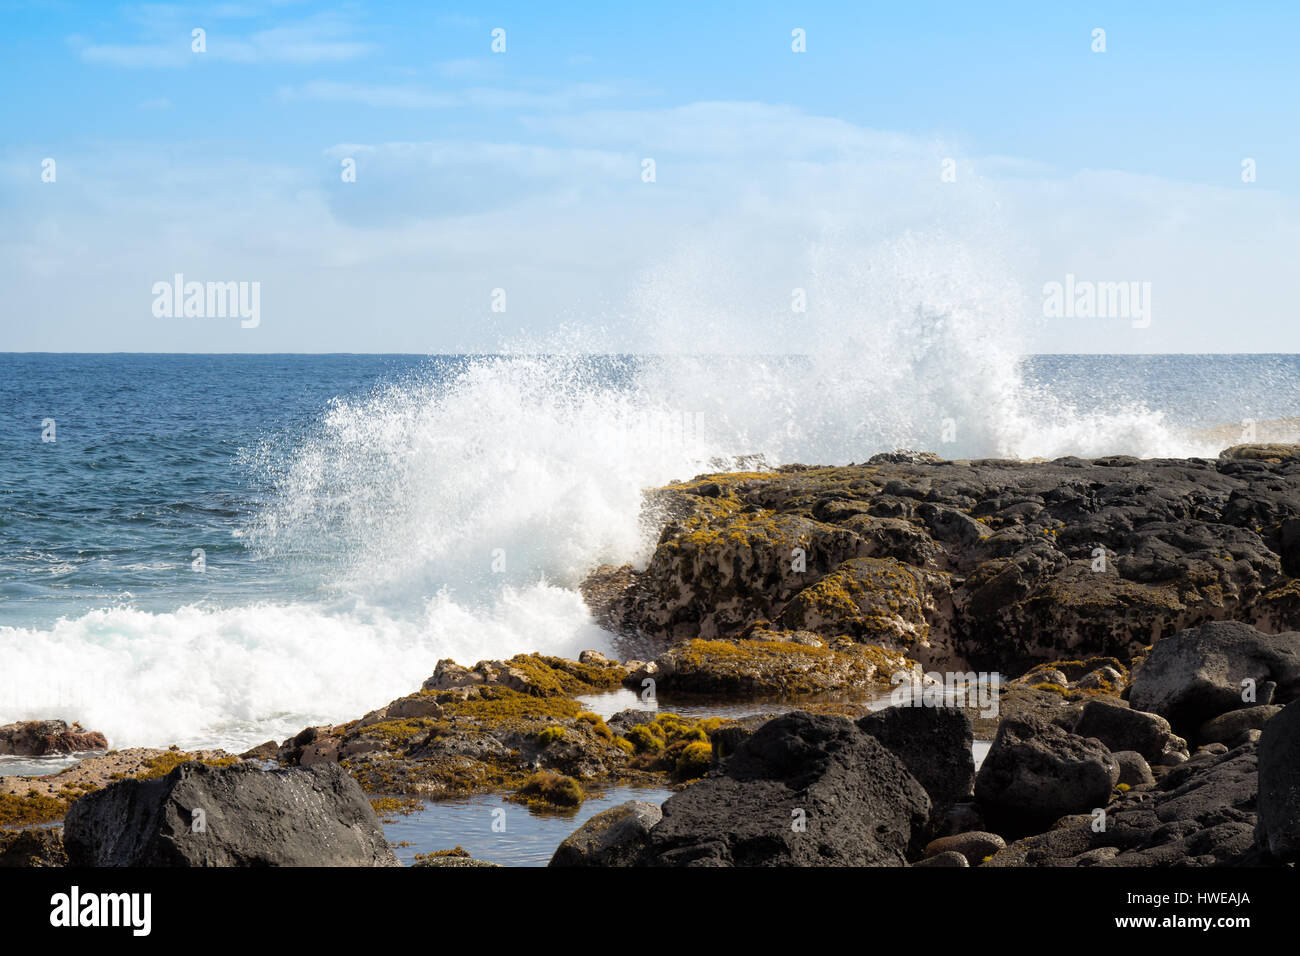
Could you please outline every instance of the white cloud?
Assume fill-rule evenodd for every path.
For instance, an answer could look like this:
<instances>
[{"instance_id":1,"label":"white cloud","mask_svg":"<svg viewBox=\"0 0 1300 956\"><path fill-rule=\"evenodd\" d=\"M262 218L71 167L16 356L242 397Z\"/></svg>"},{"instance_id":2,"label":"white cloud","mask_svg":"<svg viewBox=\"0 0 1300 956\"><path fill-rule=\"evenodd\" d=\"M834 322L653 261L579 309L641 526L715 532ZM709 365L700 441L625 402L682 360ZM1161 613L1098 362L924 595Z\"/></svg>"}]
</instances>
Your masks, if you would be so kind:
<instances>
[{"instance_id":1,"label":"white cloud","mask_svg":"<svg viewBox=\"0 0 1300 956\"><path fill-rule=\"evenodd\" d=\"M276 95L283 101L309 100L362 105L372 107L427 110L462 108L562 110L591 99L612 96L615 92L612 88L597 84L574 84L543 91L479 87L450 91L410 85L404 86L342 82L320 80L281 88Z\"/></svg>"},{"instance_id":2,"label":"white cloud","mask_svg":"<svg viewBox=\"0 0 1300 956\"><path fill-rule=\"evenodd\" d=\"M1255 185L1223 189L1104 171L1063 174L1009 157L973 157L950 145L757 103L700 103L667 110L607 111L531 119L536 141L339 144L309 168L173 146L160 154L71 153L60 157L58 184L42 185L30 155L0 154L0 193L12 224L0 244L0 279L12 314L32 317L5 328L0 348L44 348L332 350L448 350L491 347L500 332L587 320L606 327L605 348L634 347L649 314L671 317L683 342L708 342L709 329L751 319L753 348L770 340L797 349L800 329L788 320L790 288L806 284L835 292L838 321L853 322L916 296L941 305L1020 302L1035 351L1300 351L1290 312L1300 290L1291 258L1300 244L1300 207ZM157 325L148 314L150 284L177 271L200 279L262 280L264 322L255 337L219 338L224 332ZM1041 287L1067 272L1100 281L1145 280L1153 282L1152 327L1041 320ZM509 328L486 308L493 287L510 289ZM964 282L938 281L947 260L962 259ZM657 183L641 182L639 160L659 155ZM940 158L958 158L957 183L941 182ZM340 181L340 159L357 159L357 182Z\"/></svg>"},{"instance_id":3,"label":"white cloud","mask_svg":"<svg viewBox=\"0 0 1300 956\"><path fill-rule=\"evenodd\" d=\"M437 71L441 76L452 79L471 80L496 79L505 75L504 59L499 56L483 56L442 61L436 64Z\"/></svg>"},{"instance_id":4,"label":"white cloud","mask_svg":"<svg viewBox=\"0 0 1300 956\"><path fill-rule=\"evenodd\" d=\"M327 13L317 14L298 23L284 24L244 33L226 28L225 19L250 15L251 11L233 7L193 10L177 7L150 7L131 10L129 16L141 26L142 37L135 43L100 43L81 35L73 35L67 40L85 62L128 69L179 68L195 64L200 56L213 61L247 64L283 64L306 65L346 62L367 56L376 51L376 44L356 38L356 27L348 17ZM205 30L205 53L192 51L192 31L197 28Z\"/></svg>"},{"instance_id":5,"label":"white cloud","mask_svg":"<svg viewBox=\"0 0 1300 956\"><path fill-rule=\"evenodd\" d=\"M811 115L796 108L752 102L702 102L672 108L651 110L591 110L575 115L523 118L525 128L559 134L573 142L603 144L607 147L653 147L674 152L725 157L752 157L757 163L777 158L851 159L892 150L917 150L919 141L905 135L868 129L834 118Z\"/></svg>"}]
</instances>

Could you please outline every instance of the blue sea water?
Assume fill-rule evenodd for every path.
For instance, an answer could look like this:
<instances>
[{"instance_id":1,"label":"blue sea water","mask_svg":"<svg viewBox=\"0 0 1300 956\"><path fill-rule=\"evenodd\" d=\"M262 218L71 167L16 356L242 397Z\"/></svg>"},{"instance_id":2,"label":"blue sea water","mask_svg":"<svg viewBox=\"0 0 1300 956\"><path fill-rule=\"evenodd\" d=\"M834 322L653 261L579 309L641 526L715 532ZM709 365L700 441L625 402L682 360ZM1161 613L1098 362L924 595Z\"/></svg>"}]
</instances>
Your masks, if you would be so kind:
<instances>
[{"instance_id":1,"label":"blue sea water","mask_svg":"<svg viewBox=\"0 0 1300 956\"><path fill-rule=\"evenodd\" d=\"M1300 400L1300 358L1293 356L1037 356L975 384L919 367L911 377L877 378L846 365L796 359L635 360L626 358L503 356L481 359L391 355L128 355L0 354L0 722L41 717L75 718L108 734L112 745L248 746L320 722L350 719L418 686L441 656L472 661L527 650L567 653L609 645L584 609L575 585L595 563L643 560L650 539L640 515L642 489L711 469L793 461L848 462L897 447L929 448L951 457L1126 453L1147 456L1208 454L1251 435L1266 441L1293 437Z\"/></svg>"},{"instance_id":2,"label":"blue sea water","mask_svg":"<svg viewBox=\"0 0 1300 956\"><path fill-rule=\"evenodd\" d=\"M0 606L4 624L34 624L124 601L147 611L171 610L197 599L221 604L264 597L303 596L313 587L289 566L260 561L235 535L266 491L259 475L239 465L239 453L271 433L302 434L334 396L363 390L384 376L407 372L422 360L395 356L301 357L297 356L35 355L0 355L0 409L5 410L0 442L0 522L5 541L0 553ZM193 574L191 552L197 547L206 551L207 573ZM54 441L45 441L43 421L54 420Z\"/></svg>"}]
</instances>

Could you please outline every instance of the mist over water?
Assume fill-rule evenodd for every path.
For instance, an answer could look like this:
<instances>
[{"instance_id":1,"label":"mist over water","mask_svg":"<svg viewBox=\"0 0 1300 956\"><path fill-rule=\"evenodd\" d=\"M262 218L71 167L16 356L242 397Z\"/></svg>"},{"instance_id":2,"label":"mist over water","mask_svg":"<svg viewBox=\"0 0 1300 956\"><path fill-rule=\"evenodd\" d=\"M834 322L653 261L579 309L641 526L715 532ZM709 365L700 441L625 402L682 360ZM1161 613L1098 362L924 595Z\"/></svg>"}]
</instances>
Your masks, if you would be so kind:
<instances>
[{"instance_id":1,"label":"mist over water","mask_svg":"<svg viewBox=\"0 0 1300 956\"><path fill-rule=\"evenodd\" d=\"M1223 374L1257 378L1213 403L1185 395L1187 367L1097 362L1080 373L1046 359L1022 362L1023 342L1038 303L1011 281L997 255L943 238L908 236L847 255L834 246L811 247L805 264L807 312L792 311L786 289L776 309L747 302L737 278L673 283L672 263L649 274L625 323L642 347L640 357L591 356L601 330L570 326L563 335L506 343L498 355L407 361L338 386L330 379L353 358L301 359L305 370L257 371L259 360L228 357L210 388L230 392L193 409L193 446L169 432L172 467L128 520L116 501L87 503L83 529L60 524L67 538L54 548L47 537L58 511L38 501L49 468L22 447L16 486L34 490L0 519L22 539L4 560L14 597L34 608L20 624L0 617L0 721L65 716L107 733L111 745L249 746L317 723L349 720L417 688L442 656L465 663L529 650L568 655L609 646L575 589L595 565L644 562L658 530L642 521L643 490L708 471L802 463L845 464L900 447L935 451L944 457L1215 456L1241 418L1293 415L1299 379L1294 362L1263 370L1258 361ZM85 472L71 475L59 507L112 486L114 469L144 473L157 466L146 443L120 463L83 448ZM105 367L88 389L95 394L149 386L154 408L185 401L196 372L142 386L128 367ZM189 574L192 501L221 492L201 544L213 548L208 572ZM213 450L203 422L222 417L232 399L244 415L218 443L227 450L187 486L184 480ZM86 530L102 519L103 571L82 571ZM286 428L284 409L299 391L314 389L297 424ZM139 429L127 411L102 428ZM266 408L248 414L249 390L259 388ZM80 453L71 423L63 455Z\"/></svg>"}]
</instances>

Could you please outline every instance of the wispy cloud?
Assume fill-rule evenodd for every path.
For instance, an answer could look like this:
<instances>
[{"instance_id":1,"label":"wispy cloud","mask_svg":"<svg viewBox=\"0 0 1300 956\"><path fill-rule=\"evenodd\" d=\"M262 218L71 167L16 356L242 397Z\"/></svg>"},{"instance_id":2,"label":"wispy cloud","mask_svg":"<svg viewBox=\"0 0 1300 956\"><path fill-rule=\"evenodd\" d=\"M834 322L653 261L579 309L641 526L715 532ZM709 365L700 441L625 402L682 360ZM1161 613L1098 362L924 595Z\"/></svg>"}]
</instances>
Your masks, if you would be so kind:
<instances>
[{"instance_id":1,"label":"wispy cloud","mask_svg":"<svg viewBox=\"0 0 1300 956\"><path fill-rule=\"evenodd\" d=\"M574 142L597 143L610 147L639 148L649 146L662 150L719 156L761 156L769 158L845 158L915 148L917 140L895 133L878 131L835 118L811 115L796 108L753 102L700 102L667 109L641 110L592 110L576 114L522 119L526 128L559 134Z\"/></svg>"},{"instance_id":2,"label":"wispy cloud","mask_svg":"<svg viewBox=\"0 0 1300 956\"><path fill-rule=\"evenodd\" d=\"M436 64L436 69L441 76L451 79L468 80L479 80L502 77L505 73L504 60L498 56L493 57L486 56L482 57L470 57L444 61Z\"/></svg>"},{"instance_id":3,"label":"wispy cloud","mask_svg":"<svg viewBox=\"0 0 1300 956\"><path fill-rule=\"evenodd\" d=\"M566 110L597 99L616 95L617 89L599 84L573 84L542 91L488 87L479 87L450 91L417 86L382 85L331 81L314 81L298 85L282 87L277 94L282 101L309 100L401 109L451 109L456 108Z\"/></svg>"},{"instance_id":4,"label":"wispy cloud","mask_svg":"<svg viewBox=\"0 0 1300 956\"><path fill-rule=\"evenodd\" d=\"M85 62L128 69L180 68L200 62L200 58L244 64L271 63L305 65L345 62L368 56L378 48L375 44L357 37L355 24L348 17L330 13L319 14L297 23L281 24L254 31L228 29L222 21L252 15L252 10L228 6L198 12L176 7L150 7L146 17L137 9L129 17L141 27L141 37L133 43L103 43L79 34L68 37L68 42ZM204 52L194 52L194 29L204 30Z\"/></svg>"}]
</instances>

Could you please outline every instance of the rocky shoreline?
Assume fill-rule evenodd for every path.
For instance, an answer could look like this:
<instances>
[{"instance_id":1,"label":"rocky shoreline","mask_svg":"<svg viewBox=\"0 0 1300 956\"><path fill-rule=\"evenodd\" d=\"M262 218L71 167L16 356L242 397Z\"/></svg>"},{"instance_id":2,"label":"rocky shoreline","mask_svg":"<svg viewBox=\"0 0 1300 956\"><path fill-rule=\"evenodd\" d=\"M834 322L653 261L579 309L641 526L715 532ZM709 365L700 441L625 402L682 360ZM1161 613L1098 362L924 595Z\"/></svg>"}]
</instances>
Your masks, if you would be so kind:
<instances>
[{"instance_id":1,"label":"rocky shoreline","mask_svg":"<svg viewBox=\"0 0 1300 956\"><path fill-rule=\"evenodd\" d=\"M499 791L534 806L575 807L591 789L630 783L674 789L662 807L635 801L593 816L558 847L551 865L1295 866L1300 843L1300 446L1232 447L1215 460L945 461L927 453L897 452L857 465L707 475L647 493L645 515L662 530L646 568L596 568L581 588L594 616L615 635L619 661L590 650L574 661L534 654L465 666L442 660L419 690L345 724L311 728L239 755L139 749L96 754L49 778L0 777L0 865L394 865L371 801L398 795L427 799ZM31 722L0 728L0 753L31 755L106 747L79 726ZM658 698L661 710L595 714L589 701L623 688ZM762 716L677 716L666 703L750 703ZM993 742L977 774L970 747L975 739ZM297 820L274 809L288 804L315 808ZM203 809L205 830L195 831L192 810ZM63 820L63 829L22 829Z\"/></svg>"}]
</instances>

